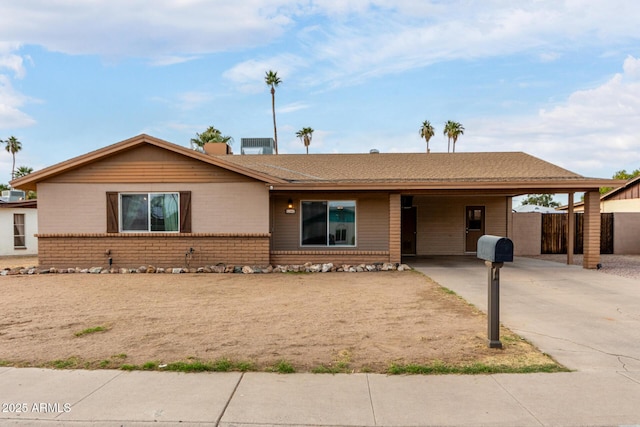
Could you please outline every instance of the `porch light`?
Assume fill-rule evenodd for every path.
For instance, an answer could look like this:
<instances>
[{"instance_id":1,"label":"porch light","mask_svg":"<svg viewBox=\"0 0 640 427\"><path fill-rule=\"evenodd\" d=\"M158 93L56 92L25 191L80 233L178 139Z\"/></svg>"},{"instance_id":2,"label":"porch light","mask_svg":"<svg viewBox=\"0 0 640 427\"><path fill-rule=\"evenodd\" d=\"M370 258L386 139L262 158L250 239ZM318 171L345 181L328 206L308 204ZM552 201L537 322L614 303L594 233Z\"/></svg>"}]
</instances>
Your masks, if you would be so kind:
<instances>
[{"instance_id":1,"label":"porch light","mask_svg":"<svg viewBox=\"0 0 640 427\"><path fill-rule=\"evenodd\" d=\"M287 202L287 207L285 210L285 214L295 214L296 212L295 208L294 207L293 201L290 197Z\"/></svg>"}]
</instances>

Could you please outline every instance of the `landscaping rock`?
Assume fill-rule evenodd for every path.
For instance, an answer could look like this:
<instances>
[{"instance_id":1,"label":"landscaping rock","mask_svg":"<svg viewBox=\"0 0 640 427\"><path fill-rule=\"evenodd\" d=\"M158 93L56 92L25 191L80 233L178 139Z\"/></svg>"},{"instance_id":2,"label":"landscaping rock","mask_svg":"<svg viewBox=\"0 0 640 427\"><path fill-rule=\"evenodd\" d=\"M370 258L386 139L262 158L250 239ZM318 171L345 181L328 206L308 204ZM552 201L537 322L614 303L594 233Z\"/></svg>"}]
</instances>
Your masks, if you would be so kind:
<instances>
[{"instance_id":1,"label":"landscaping rock","mask_svg":"<svg viewBox=\"0 0 640 427\"><path fill-rule=\"evenodd\" d=\"M409 271L413 269L407 264L388 263L379 263L352 265L344 264L337 266L332 263L314 263L308 262L303 264L285 265L268 265L264 267L247 265L243 266L226 265L222 263L202 267L180 268L175 267L157 268L153 265L141 266L137 268L113 268L94 267L82 269L78 267L74 268L57 269L53 267L46 269L39 269L35 267L6 268L0 271L0 276L15 275L26 275L58 273L112 274L166 273L171 274L190 273L249 274L299 272L313 273L320 272L324 273L333 272L366 272L389 271Z\"/></svg>"},{"instance_id":2,"label":"landscaping rock","mask_svg":"<svg viewBox=\"0 0 640 427\"><path fill-rule=\"evenodd\" d=\"M397 270L400 271L408 271L412 270L412 268L406 264L402 264L398 266Z\"/></svg>"}]
</instances>

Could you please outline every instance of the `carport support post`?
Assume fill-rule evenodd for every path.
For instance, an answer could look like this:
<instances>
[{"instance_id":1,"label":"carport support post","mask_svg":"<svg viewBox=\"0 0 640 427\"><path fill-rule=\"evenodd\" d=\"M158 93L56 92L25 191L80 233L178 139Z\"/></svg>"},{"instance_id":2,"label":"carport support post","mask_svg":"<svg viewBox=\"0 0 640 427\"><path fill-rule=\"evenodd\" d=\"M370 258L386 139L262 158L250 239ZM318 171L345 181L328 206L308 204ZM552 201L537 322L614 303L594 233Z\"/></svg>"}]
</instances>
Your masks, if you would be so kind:
<instances>
[{"instance_id":1,"label":"carport support post","mask_svg":"<svg viewBox=\"0 0 640 427\"><path fill-rule=\"evenodd\" d=\"M501 262L497 262L485 261L488 271L488 314L488 344L490 348L502 348L502 344L499 335L500 322L499 315L499 296L500 268L505 264Z\"/></svg>"}]
</instances>

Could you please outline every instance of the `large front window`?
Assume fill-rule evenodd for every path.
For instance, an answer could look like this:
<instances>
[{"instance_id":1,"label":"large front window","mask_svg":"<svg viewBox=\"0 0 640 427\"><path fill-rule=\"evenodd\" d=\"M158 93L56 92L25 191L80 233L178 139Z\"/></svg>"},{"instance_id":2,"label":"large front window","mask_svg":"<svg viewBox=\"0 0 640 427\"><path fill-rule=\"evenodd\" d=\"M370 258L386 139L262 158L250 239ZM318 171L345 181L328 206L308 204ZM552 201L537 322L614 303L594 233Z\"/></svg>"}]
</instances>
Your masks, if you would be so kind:
<instances>
[{"instance_id":1,"label":"large front window","mask_svg":"<svg viewBox=\"0 0 640 427\"><path fill-rule=\"evenodd\" d=\"M180 216L179 211L180 204L179 193L126 193L120 195L120 217L121 231L126 232L179 232L179 220Z\"/></svg>"},{"instance_id":2,"label":"large front window","mask_svg":"<svg viewBox=\"0 0 640 427\"><path fill-rule=\"evenodd\" d=\"M356 246L356 205L355 201L302 201L302 215L301 242L303 246Z\"/></svg>"}]
</instances>

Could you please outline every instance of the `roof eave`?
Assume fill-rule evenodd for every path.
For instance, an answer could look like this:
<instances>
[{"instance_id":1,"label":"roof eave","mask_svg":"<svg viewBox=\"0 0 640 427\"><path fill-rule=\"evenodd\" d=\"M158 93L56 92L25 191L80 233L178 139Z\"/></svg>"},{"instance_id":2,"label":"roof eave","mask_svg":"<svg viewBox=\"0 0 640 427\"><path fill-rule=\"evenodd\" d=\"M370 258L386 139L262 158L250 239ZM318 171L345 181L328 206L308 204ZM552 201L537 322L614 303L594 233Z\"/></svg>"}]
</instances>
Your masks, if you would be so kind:
<instances>
[{"instance_id":1,"label":"roof eave","mask_svg":"<svg viewBox=\"0 0 640 427\"><path fill-rule=\"evenodd\" d=\"M613 180L590 178L570 180L540 180L533 181L527 180L495 181L447 181L425 182L370 182L364 183L342 182L290 182L282 184L272 184L272 190L278 191L287 190L310 191L424 191L432 191L445 190L449 191L464 190L502 190L509 193L525 194L530 193L561 193L595 191L601 187L614 185L618 182Z\"/></svg>"}]
</instances>

